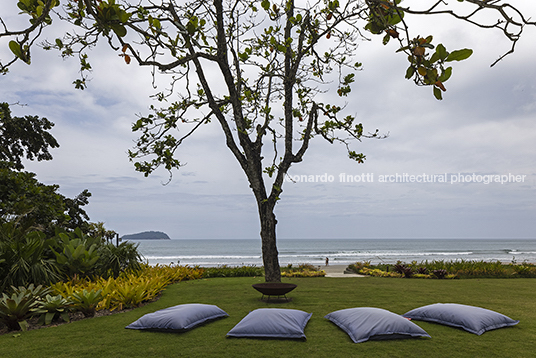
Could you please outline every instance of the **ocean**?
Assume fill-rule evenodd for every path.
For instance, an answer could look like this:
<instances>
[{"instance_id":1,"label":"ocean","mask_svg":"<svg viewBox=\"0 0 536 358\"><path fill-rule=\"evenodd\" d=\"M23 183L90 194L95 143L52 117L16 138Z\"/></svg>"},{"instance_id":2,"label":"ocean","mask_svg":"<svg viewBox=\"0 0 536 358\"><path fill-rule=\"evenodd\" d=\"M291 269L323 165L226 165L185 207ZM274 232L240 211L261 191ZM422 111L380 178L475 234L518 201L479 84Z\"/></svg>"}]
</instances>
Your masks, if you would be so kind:
<instances>
[{"instance_id":1,"label":"ocean","mask_svg":"<svg viewBox=\"0 0 536 358\"><path fill-rule=\"evenodd\" d=\"M536 239L279 239L278 246L280 266L308 263L314 265L323 265L327 256L331 265L346 265L360 261L369 261L373 263L395 263L399 260L405 262L443 260L448 261L452 260L499 261L506 263L515 262L536 262ZM210 267L225 265L235 266L250 265L262 266L260 239L240 240L218 239L173 239L171 240L146 240L132 241L139 244L139 250L149 264L175 264Z\"/></svg>"}]
</instances>

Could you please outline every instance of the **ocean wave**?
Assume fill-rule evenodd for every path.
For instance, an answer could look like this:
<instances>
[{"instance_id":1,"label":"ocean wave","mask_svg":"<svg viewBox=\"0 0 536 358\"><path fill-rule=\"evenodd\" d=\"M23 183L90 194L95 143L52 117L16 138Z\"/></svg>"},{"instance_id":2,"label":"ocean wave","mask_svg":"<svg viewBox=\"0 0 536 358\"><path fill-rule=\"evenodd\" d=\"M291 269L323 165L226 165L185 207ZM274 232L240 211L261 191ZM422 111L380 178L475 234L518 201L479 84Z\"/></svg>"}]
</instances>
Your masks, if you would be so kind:
<instances>
[{"instance_id":1,"label":"ocean wave","mask_svg":"<svg viewBox=\"0 0 536 358\"><path fill-rule=\"evenodd\" d=\"M399 257L432 256L454 256L471 255L475 254L471 251L463 251L461 252L353 252L331 253L300 254L280 254L279 257L282 258L298 258L302 257L305 258L330 257L336 258L363 257L377 256L388 257L394 256L395 257Z\"/></svg>"},{"instance_id":2,"label":"ocean wave","mask_svg":"<svg viewBox=\"0 0 536 358\"><path fill-rule=\"evenodd\" d=\"M335 258L369 257L373 256L388 257L408 257L441 256L465 256L474 254L470 251L464 251L462 252L352 252L330 253L298 254L279 254L279 258L283 259L314 258L322 258L326 257ZM144 258L151 260L237 260L260 259L262 255L148 255Z\"/></svg>"},{"instance_id":3,"label":"ocean wave","mask_svg":"<svg viewBox=\"0 0 536 358\"><path fill-rule=\"evenodd\" d=\"M154 260L169 260L173 259L178 260L230 260L253 259L260 259L261 257L260 255L250 256L223 255L197 255L183 256L179 255L169 256L159 256L149 255L145 257L144 255L145 259Z\"/></svg>"},{"instance_id":4,"label":"ocean wave","mask_svg":"<svg viewBox=\"0 0 536 358\"><path fill-rule=\"evenodd\" d=\"M443 240L406 240L402 243L398 240L337 240L282 240L279 245L279 257L280 265L307 263L323 266L327 256L332 264L350 264L359 261L381 262L393 264L399 261L406 262L417 261L454 260L499 261L508 262L514 259L519 262L527 261L536 263L536 241L520 240L457 240L450 242ZM151 264L177 262L187 265L215 266L222 265L262 265L262 258L260 246L256 240L227 241L223 240L200 241L194 240L166 240L166 242L141 242L140 251Z\"/></svg>"}]
</instances>

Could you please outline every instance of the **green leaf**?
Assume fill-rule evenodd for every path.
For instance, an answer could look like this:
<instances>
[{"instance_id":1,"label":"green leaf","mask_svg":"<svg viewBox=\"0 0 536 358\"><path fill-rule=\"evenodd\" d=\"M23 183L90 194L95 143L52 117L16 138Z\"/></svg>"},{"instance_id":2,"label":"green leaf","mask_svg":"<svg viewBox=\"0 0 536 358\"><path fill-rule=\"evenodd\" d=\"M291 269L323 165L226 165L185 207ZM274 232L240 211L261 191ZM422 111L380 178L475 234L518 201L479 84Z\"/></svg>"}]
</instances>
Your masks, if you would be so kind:
<instances>
[{"instance_id":1,"label":"green leaf","mask_svg":"<svg viewBox=\"0 0 536 358\"><path fill-rule=\"evenodd\" d=\"M412 78L415 72L415 68L413 66L409 66L406 72L405 78L408 79Z\"/></svg>"},{"instance_id":2,"label":"green leaf","mask_svg":"<svg viewBox=\"0 0 536 358\"><path fill-rule=\"evenodd\" d=\"M262 5L263 9L267 11L270 7L270 2L268 0L263 0L261 3L261 7Z\"/></svg>"},{"instance_id":3,"label":"green leaf","mask_svg":"<svg viewBox=\"0 0 536 358\"><path fill-rule=\"evenodd\" d=\"M24 321L19 321L18 323L22 331L27 331L28 325L26 320L22 320Z\"/></svg>"},{"instance_id":4,"label":"green leaf","mask_svg":"<svg viewBox=\"0 0 536 358\"><path fill-rule=\"evenodd\" d=\"M391 16L389 16L388 21L389 24L391 25L395 25L401 21L403 21L402 20L404 16L404 12L401 12L402 17L401 15L400 17L398 13L395 13Z\"/></svg>"},{"instance_id":5,"label":"green leaf","mask_svg":"<svg viewBox=\"0 0 536 358\"><path fill-rule=\"evenodd\" d=\"M75 259L75 260L85 253L86 250L83 244L80 244L74 251L72 254L73 259Z\"/></svg>"},{"instance_id":6,"label":"green leaf","mask_svg":"<svg viewBox=\"0 0 536 358\"><path fill-rule=\"evenodd\" d=\"M452 67L449 67L443 71L441 75L442 76L439 76L438 80L442 82L446 82L451 76L452 72Z\"/></svg>"},{"instance_id":7,"label":"green leaf","mask_svg":"<svg viewBox=\"0 0 536 358\"><path fill-rule=\"evenodd\" d=\"M125 11L121 11L119 14L119 19L122 23L126 23L128 21L132 14L130 14Z\"/></svg>"},{"instance_id":8,"label":"green leaf","mask_svg":"<svg viewBox=\"0 0 536 358\"><path fill-rule=\"evenodd\" d=\"M113 24L110 26L117 36L122 37L123 37L127 34L127 30L126 29L123 25L117 24Z\"/></svg>"},{"instance_id":9,"label":"green leaf","mask_svg":"<svg viewBox=\"0 0 536 358\"><path fill-rule=\"evenodd\" d=\"M52 321L55 315L55 312L47 312L45 315L45 325L49 325Z\"/></svg>"},{"instance_id":10,"label":"green leaf","mask_svg":"<svg viewBox=\"0 0 536 358\"><path fill-rule=\"evenodd\" d=\"M405 46L400 48L395 52L397 53L403 51L408 50L412 47L408 46Z\"/></svg>"},{"instance_id":11,"label":"green leaf","mask_svg":"<svg viewBox=\"0 0 536 358\"><path fill-rule=\"evenodd\" d=\"M464 60L468 58L472 55L473 51L472 49L463 49L461 50L457 50L450 53L445 61L447 62Z\"/></svg>"},{"instance_id":12,"label":"green leaf","mask_svg":"<svg viewBox=\"0 0 536 358\"><path fill-rule=\"evenodd\" d=\"M66 322L70 321L70 318L68 312L64 312L60 313L60 315L65 322Z\"/></svg>"},{"instance_id":13,"label":"green leaf","mask_svg":"<svg viewBox=\"0 0 536 358\"><path fill-rule=\"evenodd\" d=\"M22 51L20 45L20 44L13 40L12 39L9 43L9 47L13 54L17 57L22 59Z\"/></svg>"},{"instance_id":14,"label":"green leaf","mask_svg":"<svg viewBox=\"0 0 536 358\"><path fill-rule=\"evenodd\" d=\"M439 87L433 86L433 92L436 99L441 100L442 100L442 92Z\"/></svg>"},{"instance_id":15,"label":"green leaf","mask_svg":"<svg viewBox=\"0 0 536 358\"><path fill-rule=\"evenodd\" d=\"M438 56L440 60L444 61L447 57L449 54L449 53L444 46L445 45L439 44L438 44L435 52Z\"/></svg>"},{"instance_id":16,"label":"green leaf","mask_svg":"<svg viewBox=\"0 0 536 358\"><path fill-rule=\"evenodd\" d=\"M197 28L196 24L194 22L190 21L186 24L186 27L188 34L193 35L195 32Z\"/></svg>"}]
</instances>

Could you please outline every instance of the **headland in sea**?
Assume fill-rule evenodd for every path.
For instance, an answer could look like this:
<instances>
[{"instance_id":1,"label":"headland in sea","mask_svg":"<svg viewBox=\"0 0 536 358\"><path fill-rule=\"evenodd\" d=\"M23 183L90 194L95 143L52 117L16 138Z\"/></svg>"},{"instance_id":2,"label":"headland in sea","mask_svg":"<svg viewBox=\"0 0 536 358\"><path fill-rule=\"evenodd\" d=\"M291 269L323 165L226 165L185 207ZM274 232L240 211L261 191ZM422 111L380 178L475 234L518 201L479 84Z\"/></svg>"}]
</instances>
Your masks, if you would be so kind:
<instances>
[{"instance_id":1,"label":"headland in sea","mask_svg":"<svg viewBox=\"0 0 536 358\"><path fill-rule=\"evenodd\" d=\"M505 263L518 262L536 262L536 239L511 239L483 238L479 239L278 239L279 260L281 265L308 263L318 266L323 266L327 256L331 265L346 265L360 261L369 261L373 263L387 263L444 260L500 261ZM249 265L262 266L260 239L175 239L169 240L148 240L132 241L139 244L139 250L149 264L175 264L210 267L225 265L234 266Z\"/></svg>"}]
</instances>

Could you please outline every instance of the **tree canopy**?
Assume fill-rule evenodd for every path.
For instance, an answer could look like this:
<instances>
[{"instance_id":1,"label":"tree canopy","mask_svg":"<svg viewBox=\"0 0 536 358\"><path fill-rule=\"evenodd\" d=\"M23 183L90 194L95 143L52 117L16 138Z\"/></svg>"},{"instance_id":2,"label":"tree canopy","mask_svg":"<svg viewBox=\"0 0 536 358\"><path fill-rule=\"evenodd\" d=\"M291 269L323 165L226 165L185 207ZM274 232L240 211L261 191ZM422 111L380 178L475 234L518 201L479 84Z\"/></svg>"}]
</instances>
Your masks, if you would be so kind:
<instances>
[{"instance_id":1,"label":"tree canopy","mask_svg":"<svg viewBox=\"0 0 536 358\"><path fill-rule=\"evenodd\" d=\"M14 168L19 170L24 168L21 160L25 157L29 160L37 159L39 161L52 159L49 148L57 148L59 145L54 137L48 131L55 125L46 118L39 118L38 116L12 117L8 103L0 103L0 160L8 161L13 163Z\"/></svg>"},{"instance_id":2,"label":"tree canopy","mask_svg":"<svg viewBox=\"0 0 536 358\"><path fill-rule=\"evenodd\" d=\"M47 119L29 115L22 117L12 117L8 103L0 103L0 219L0 224L13 221L27 228L34 227L52 236L57 228L72 230L76 228L89 229L89 217L82 207L88 204L91 193L86 189L72 199L58 193L59 185L46 185L38 181L34 173L23 171L23 159L34 160L53 160L48 148L58 148L59 144L49 130L55 125Z\"/></svg>"},{"instance_id":3,"label":"tree canopy","mask_svg":"<svg viewBox=\"0 0 536 358\"><path fill-rule=\"evenodd\" d=\"M60 20L71 22L77 30L41 45L46 49L57 49L64 57L77 56L80 62L80 77L73 82L76 88L83 89L88 85L87 74L90 70L89 50L103 40L129 64L133 62L149 68L153 76L168 75L169 87L156 92L150 114L137 118L132 130L141 133L135 147L129 153L137 170L148 175L160 166L170 171L183 165L176 155L179 146L205 124L216 122L222 130L227 146L237 160L248 180L258 207L261 231L263 259L267 281L280 281L277 253L275 205L281 197L283 182L291 165L301 162L314 137L345 144L350 158L361 163L367 158L353 149L352 143L367 138L383 138L378 130L368 131L344 106L361 65L355 54L359 41L379 37L385 45L396 43L394 50L408 65L406 72L400 75L420 86L429 86L436 99L441 100L453 73L453 63L471 57L472 49L448 49L447 45L435 42L432 27L429 33L414 34L411 26L417 16L445 16L482 28L501 31L512 44L511 49L496 61L513 52L525 26L536 24L528 16L506 1L459 0L430 2L371 0L272 1L224 0L205 1L159 1L69 0L56 12ZM52 23L52 13L60 8L58 0L20 0L19 7L31 20L27 28L12 30L2 21L4 29L0 36L14 38L8 43L14 58L0 63L0 71L4 72L17 60L31 63L30 50L47 26ZM329 95L334 90L339 98Z\"/></svg>"}]
</instances>

